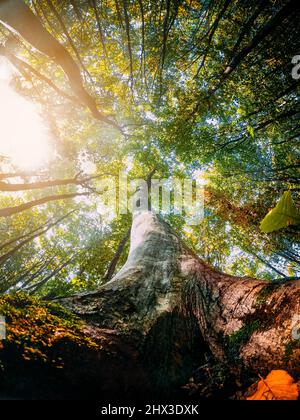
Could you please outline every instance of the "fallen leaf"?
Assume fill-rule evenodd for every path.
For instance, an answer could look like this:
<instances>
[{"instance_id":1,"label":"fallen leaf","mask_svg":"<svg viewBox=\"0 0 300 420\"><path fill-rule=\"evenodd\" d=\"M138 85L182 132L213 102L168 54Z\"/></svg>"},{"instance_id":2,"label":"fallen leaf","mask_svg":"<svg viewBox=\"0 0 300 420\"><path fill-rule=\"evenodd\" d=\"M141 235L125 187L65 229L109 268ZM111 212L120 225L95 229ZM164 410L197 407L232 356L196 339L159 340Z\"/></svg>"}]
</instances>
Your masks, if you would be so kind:
<instances>
[{"instance_id":1,"label":"fallen leaf","mask_svg":"<svg viewBox=\"0 0 300 420\"><path fill-rule=\"evenodd\" d=\"M299 395L298 387L294 380L286 371L282 370L272 370L266 378L267 379L262 378L258 383L256 392L252 396L247 398L247 400L297 400Z\"/></svg>"}]
</instances>

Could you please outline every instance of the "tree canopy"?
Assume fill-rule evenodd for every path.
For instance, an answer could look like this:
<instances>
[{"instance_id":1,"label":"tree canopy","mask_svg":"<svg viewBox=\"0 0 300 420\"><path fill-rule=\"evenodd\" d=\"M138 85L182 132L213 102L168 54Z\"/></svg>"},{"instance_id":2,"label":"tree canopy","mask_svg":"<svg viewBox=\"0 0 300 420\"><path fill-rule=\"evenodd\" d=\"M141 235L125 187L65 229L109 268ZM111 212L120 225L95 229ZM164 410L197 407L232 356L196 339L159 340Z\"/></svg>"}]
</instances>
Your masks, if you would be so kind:
<instances>
[{"instance_id":1,"label":"tree canopy","mask_svg":"<svg viewBox=\"0 0 300 420\"><path fill-rule=\"evenodd\" d=\"M128 180L157 178L198 179L204 186L204 218L200 224L190 226L184 216L172 211L164 216L197 254L213 266L230 274L259 277L271 280L295 278L300 276L299 211L299 134L299 75L295 69L295 57L300 53L299 20L299 2L279 0L242 1L124 0L0 0L0 112L0 288L2 292L20 290L50 298L94 289L109 279L126 258L131 215L99 211L99 204L105 195L117 193L106 181L126 172ZM289 197L288 218L275 228L261 229L261 222L283 197Z\"/></svg>"}]
</instances>

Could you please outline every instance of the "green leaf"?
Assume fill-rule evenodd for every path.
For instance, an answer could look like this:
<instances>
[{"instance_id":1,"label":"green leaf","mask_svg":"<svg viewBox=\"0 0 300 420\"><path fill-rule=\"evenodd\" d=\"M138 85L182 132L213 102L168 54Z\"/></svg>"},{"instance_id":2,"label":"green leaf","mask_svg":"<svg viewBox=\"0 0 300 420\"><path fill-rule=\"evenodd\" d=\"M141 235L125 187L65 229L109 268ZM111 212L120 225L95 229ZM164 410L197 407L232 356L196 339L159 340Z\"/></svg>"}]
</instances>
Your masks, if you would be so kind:
<instances>
[{"instance_id":1,"label":"green leaf","mask_svg":"<svg viewBox=\"0 0 300 420\"><path fill-rule=\"evenodd\" d=\"M254 132L254 128L253 127L248 125L247 128L247 130L251 137L254 138L255 134Z\"/></svg>"},{"instance_id":2,"label":"green leaf","mask_svg":"<svg viewBox=\"0 0 300 420\"><path fill-rule=\"evenodd\" d=\"M300 214L294 204L290 191L286 191L280 199L276 206L270 211L260 223L260 227L261 231L267 233L292 225L299 224L300 222Z\"/></svg>"}]
</instances>

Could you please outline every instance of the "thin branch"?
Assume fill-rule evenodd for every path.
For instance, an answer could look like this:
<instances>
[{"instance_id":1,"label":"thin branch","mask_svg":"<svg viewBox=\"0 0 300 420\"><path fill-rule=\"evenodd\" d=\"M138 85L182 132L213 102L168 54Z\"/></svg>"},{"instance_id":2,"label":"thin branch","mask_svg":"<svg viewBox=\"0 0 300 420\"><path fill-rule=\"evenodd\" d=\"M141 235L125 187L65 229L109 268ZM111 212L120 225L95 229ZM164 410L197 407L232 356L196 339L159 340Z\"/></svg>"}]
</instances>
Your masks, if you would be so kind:
<instances>
[{"instance_id":1,"label":"thin branch","mask_svg":"<svg viewBox=\"0 0 300 420\"><path fill-rule=\"evenodd\" d=\"M127 8L127 2L126 0L122 0L124 16L126 29L127 40L127 44L129 56L130 64L130 77L131 85L130 83L131 91L133 88L133 61L132 50L131 41L130 26L130 22L128 13Z\"/></svg>"},{"instance_id":2,"label":"thin branch","mask_svg":"<svg viewBox=\"0 0 300 420\"><path fill-rule=\"evenodd\" d=\"M46 233L53 227L59 224L73 213L76 211L74 210L68 213L64 216L54 222L49 224L46 228L25 239L25 240L21 242L11 250L4 254L0 256L0 264L4 264L7 260L13 256L23 247L27 244L31 242L38 237L45 234Z\"/></svg>"},{"instance_id":3,"label":"thin branch","mask_svg":"<svg viewBox=\"0 0 300 420\"><path fill-rule=\"evenodd\" d=\"M22 71L27 70L39 79L44 82L54 90L59 95L77 104L80 104L79 100L75 97L68 94L54 84L52 80L43 75L32 66L28 63L20 59L13 54L4 46L0 46L0 55L4 55L26 78L26 74Z\"/></svg>"},{"instance_id":4,"label":"thin branch","mask_svg":"<svg viewBox=\"0 0 300 420\"><path fill-rule=\"evenodd\" d=\"M101 23L100 17L98 12L97 5L95 0L89 0L89 2L91 5L94 11L95 16L98 28L99 35L103 51L105 57L108 62L109 60L107 52L105 39Z\"/></svg>"},{"instance_id":5,"label":"thin branch","mask_svg":"<svg viewBox=\"0 0 300 420\"><path fill-rule=\"evenodd\" d=\"M94 179L101 177L106 175L100 174L102 175L96 175L81 179L78 178L78 177L66 179L59 179L47 181L43 181L21 184L11 184L4 182L0 181L0 191L13 192L31 190L41 189L58 186L73 185L84 185L88 182Z\"/></svg>"},{"instance_id":6,"label":"thin branch","mask_svg":"<svg viewBox=\"0 0 300 420\"><path fill-rule=\"evenodd\" d=\"M277 14L266 23L263 27L243 49L236 55L232 59L229 64L223 72L220 80L215 87L211 90L211 94L216 92L233 71L237 68L244 58L245 58L270 34L290 15L295 12L295 7L299 6L298 2L294 0L290 0Z\"/></svg>"},{"instance_id":7,"label":"thin branch","mask_svg":"<svg viewBox=\"0 0 300 420\"><path fill-rule=\"evenodd\" d=\"M21 212L25 211L34 207L42 205L48 203L48 202L64 200L82 196L88 196L92 194L90 192L86 192L84 193L72 193L56 195L47 196L40 199L34 200L17 206L0 209L0 217L8 217Z\"/></svg>"},{"instance_id":8,"label":"thin branch","mask_svg":"<svg viewBox=\"0 0 300 420\"><path fill-rule=\"evenodd\" d=\"M103 281L108 281L112 278L119 260L121 256L125 246L130 236L131 228L129 228L125 235L120 242L114 255L103 277Z\"/></svg>"}]
</instances>

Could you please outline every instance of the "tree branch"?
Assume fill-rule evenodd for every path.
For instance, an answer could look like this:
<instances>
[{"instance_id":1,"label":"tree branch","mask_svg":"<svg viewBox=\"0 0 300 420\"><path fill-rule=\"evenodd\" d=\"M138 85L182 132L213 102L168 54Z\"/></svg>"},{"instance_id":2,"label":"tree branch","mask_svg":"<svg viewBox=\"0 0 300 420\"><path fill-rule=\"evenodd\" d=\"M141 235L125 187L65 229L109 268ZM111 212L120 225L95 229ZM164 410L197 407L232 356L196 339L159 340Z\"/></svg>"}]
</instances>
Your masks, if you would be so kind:
<instances>
[{"instance_id":1,"label":"tree branch","mask_svg":"<svg viewBox=\"0 0 300 420\"><path fill-rule=\"evenodd\" d=\"M39 206L45 204L49 202L69 199L81 196L88 196L92 194L90 192L86 192L84 193L72 193L56 195L47 196L40 199L34 200L17 206L0 209L0 217L8 217L21 212L25 211L34 207Z\"/></svg>"}]
</instances>

